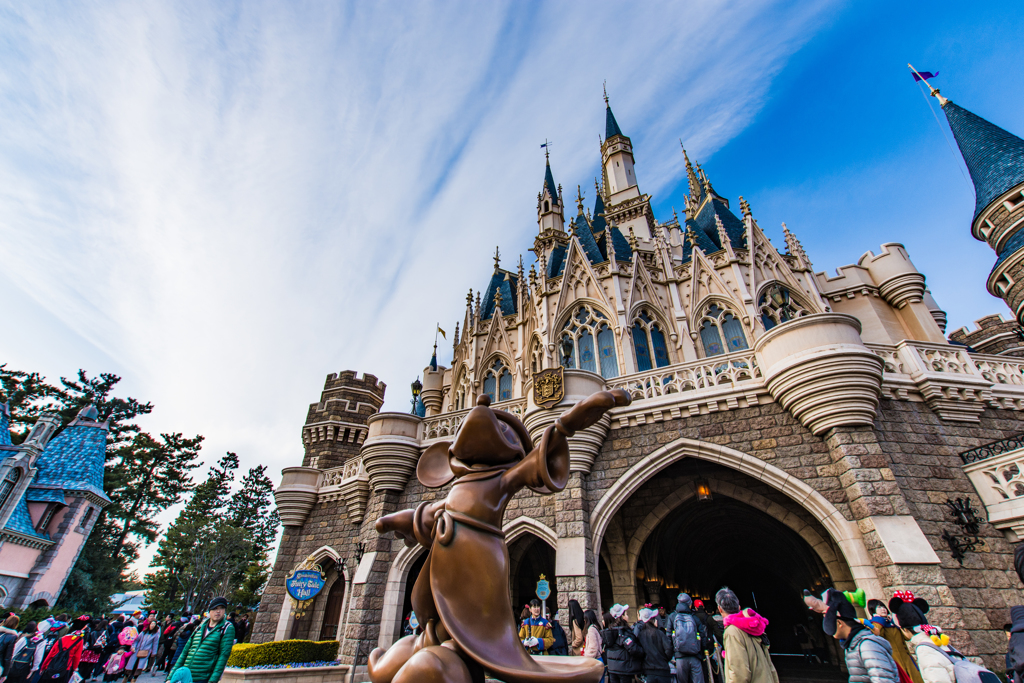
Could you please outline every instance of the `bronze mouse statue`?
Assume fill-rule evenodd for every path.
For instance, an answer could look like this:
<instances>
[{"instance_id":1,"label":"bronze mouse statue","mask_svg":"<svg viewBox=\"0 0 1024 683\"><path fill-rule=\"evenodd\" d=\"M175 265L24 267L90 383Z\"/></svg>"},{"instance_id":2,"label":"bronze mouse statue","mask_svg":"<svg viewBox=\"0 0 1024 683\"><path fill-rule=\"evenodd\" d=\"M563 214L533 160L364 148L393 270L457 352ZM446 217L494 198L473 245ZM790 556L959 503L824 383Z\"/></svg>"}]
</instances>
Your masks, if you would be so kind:
<instances>
[{"instance_id":1,"label":"bronze mouse statue","mask_svg":"<svg viewBox=\"0 0 1024 683\"><path fill-rule=\"evenodd\" d=\"M545 430L536 449L523 423L508 412L490 409L490 397L482 394L464 420L455 442L436 442L425 451L417 465L417 477L424 486L437 489L455 479L448 498L382 517L375 525L380 534L393 530L409 546L419 543L430 550L412 591L412 606L425 631L401 639L386 651L377 648L369 655L368 670L372 683L482 683L485 674L508 683L534 683L549 682L598 683L604 671L601 661L585 657L534 657L528 654L517 635L509 591L509 555L501 525L505 508L514 495L526 486L543 495L560 492L569 479L569 450L567 437L596 423L609 408L628 405L632 400L623 389L595 393L564 413Z\"/></svg>"}]
</instances>

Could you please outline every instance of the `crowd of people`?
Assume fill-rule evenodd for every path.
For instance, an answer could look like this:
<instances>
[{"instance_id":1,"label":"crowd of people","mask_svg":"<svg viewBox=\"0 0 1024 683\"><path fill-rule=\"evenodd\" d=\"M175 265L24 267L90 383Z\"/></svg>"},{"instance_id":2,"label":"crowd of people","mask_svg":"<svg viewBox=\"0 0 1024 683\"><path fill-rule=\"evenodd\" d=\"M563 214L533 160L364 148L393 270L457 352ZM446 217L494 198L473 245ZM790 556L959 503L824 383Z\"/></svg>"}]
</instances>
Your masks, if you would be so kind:
<instances>
[{"instance_id":1,"label":"crowd of people","mask_svg":"<svg viewBox=\"0 0 1024 683\"><path fill-rule=\"evenodd\" d=\"M714 612L687 594L679 593L674 611L648 605L638 611L638 620L631 625L627 620L628 605L615 604L603 616L592 610L583 610L577 600L569 600L567 626L563 628L557 610L551 619L542 616L541 602L534 599L521 616L519 636L525 648L533 655L574 655L599 659L606 665L604 680L608 683L632 683L639 678L647 683L779 683L778 673L772 661L766 629L769 620L750 608L743 609L736 594L727 587L716 592ZM818 598L804 590L806 606L822 616L821 631L838 642L851 683L997 683L1000 679L976 658L966 657L956 650L940 627L928 622L929 603L907 591L897 591L888 602L866 600L863 591L852 593L828 589ZM1014 621L1006 627L1009 645L1006 661L1008 679L1014 683L1024 683L1024 607L1014 607L1011 613ZM858 616L857 605L864 609L866 616Z\"/></svg>"},{"instance_id":2,"label":"crowd of people","mask_svg":"<svg viewBox=\"0 0 1024 683\"><path fill-rule=\"evenodd\" d=\"M72 619L66 613L50 617L39 622L22 620L12 612L0 627L0 683L87 683L102 679L103 683L134 683L144 672L166 673L169 683L214 683L220 679L232 647L237 642L243 642L248 632L248 618L233 613L226 615L228 604L225 598L217 597L210 602L207 614L167 614L160 618L156 612L119 615L110 619L85 615Z\"/></svg>"}]
</instances>

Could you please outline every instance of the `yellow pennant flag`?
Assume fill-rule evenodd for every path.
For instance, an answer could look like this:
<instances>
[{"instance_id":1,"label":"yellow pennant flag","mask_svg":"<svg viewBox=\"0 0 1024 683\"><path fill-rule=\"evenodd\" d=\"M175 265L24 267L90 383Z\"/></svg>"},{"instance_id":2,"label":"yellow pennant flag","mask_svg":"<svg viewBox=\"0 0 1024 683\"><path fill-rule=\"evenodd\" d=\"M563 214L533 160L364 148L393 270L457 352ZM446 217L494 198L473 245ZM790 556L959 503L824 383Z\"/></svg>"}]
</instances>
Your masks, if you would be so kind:
<instances>
[{"instance_id":1,"label":"yellow pennant flag","mask_svg":"<svg viewBox=\"0 0 1024 683\"><path fill-rule=\"evenodd\" d=\"M437 330L441 335L443 338L447 339L446 334L444 330L439 326L438 325Z\"/></svg>"}]
</instances>

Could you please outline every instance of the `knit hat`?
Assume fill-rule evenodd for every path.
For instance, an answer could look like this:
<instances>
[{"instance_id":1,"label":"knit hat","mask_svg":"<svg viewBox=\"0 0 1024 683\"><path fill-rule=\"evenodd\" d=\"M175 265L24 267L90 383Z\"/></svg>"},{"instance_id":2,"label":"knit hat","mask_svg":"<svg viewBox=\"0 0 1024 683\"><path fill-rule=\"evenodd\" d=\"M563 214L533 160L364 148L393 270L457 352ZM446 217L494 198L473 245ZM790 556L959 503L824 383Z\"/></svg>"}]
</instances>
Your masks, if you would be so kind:
<instances>
[{"instance_id":1,"label":"knit hat","mask_svg":"<svg viewBox=\"0 0 1024 683\"><path fill-rule=\"evenodd\" d=\"M226 609L228 605L228 602L226 598L222 596L219 596L212 599L208 609L211 610L216 609L222 607Z\"/></svg>"},{"instance_id":2,"label":"knit hat","mask_svg":"<svg viewBox=\"0 0 1024 683\"><path fill-rule=\"evenodd\" d=\"M617 619L621 618L625 614L629 607L628 605L624 605L616 603L611 607L609 611L612 616Z\"/></svg>"},{"instance_id":3,"label":"knit hat","mask_svg":"<svg viewBox=\"0 0 1024 683\"><path fill-rule=\"evenodd\" d=\"M692 598L686 593L684 592L677 595L677 603L683 605L688 610L692 609L693 605Z\"/></svg>"},{"instance_id":4,"label":"knit hat","mask_svg":"<svg viewBox=\"0 0 1024 683\"><path fill-rule=\"evenodd\" d=\"M900 627L910 630L920 629L918 627L929 623L925 615L929 609L928 603L922 598L916 597L911 591L896 591L888 606L890 614L894 616L897 623Z\"/></svg>"},{"instance_id":5,"label":"knit hat","mask_svg":"<svg viewBox=\"0 0 1024 683\"><path fill-rule=\"evenodd\" d=\"M856 620L857 616L856 610L844 594L832 589L827 589L825 596L825 603L827 607L823 622L823 630L826 635L834 636L837 630L837 619L842 618L848 620Z\"/></svg>"}]
</instances>

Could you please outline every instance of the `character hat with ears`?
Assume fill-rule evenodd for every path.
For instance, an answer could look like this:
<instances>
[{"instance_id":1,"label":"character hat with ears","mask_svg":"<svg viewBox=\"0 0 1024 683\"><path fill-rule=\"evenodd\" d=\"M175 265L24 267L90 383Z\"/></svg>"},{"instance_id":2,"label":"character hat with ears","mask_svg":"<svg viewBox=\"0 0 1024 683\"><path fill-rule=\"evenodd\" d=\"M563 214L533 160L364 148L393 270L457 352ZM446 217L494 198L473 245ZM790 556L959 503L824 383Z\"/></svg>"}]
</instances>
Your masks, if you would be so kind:
<instances>
[{"instance_id":1,"label":"character hat with ears","mask_svg":"<svg viewBox=\"0 0 1024 683\"><path fill-rule=\"evenodd\" d=\"M937 647L943 647L949 644L949 637L942 633L941 628L928 623L926 615L929 609L929 604L923 598L917 597L910 591L896 591L893 598L889 602L889 611L893 615L898 626L916 633L926 633Z\"/></svg>"},{"instance_id":2,"label":"character hat with ears","mask_svg":"<svg viewBox=\"0 0 1024 683\"><path fill-rule=\"evenodd\" d=\"M803 591L803 600L809 609L816 613L824 615L827 611L828 606L826 605L824 601L815 596L808 590L805 589Z\"/></svg>"},{"instance_id":3,"label":"character hat with ears","mask_svg":"<svg viewBox=\"0 0 1024 683\"><path fill-rule=\"evenodd\" d=\"M856 609L847 598L844 594L832 589L828 589L825 593L824 597L824 601L827 607L823 622L823 630L826 635L834 636L837 630L837 620L840 618L847 620L855 621L857 617Z\"/></svg>"}]
</instances>

